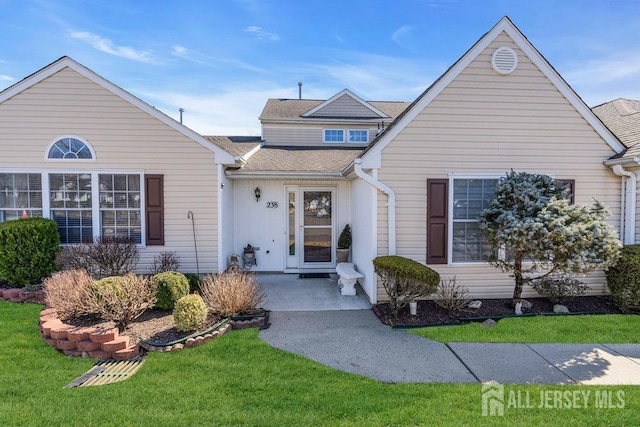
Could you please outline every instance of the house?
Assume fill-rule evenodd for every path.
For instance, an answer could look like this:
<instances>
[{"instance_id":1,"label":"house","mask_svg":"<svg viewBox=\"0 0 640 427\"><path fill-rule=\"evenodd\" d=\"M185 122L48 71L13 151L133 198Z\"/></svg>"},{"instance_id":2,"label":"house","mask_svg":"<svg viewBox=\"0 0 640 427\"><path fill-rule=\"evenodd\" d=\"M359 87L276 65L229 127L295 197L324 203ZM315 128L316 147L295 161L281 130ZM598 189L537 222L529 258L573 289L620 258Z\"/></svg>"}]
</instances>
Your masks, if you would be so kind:
<instances>
[{"instance_id":1,"label":"house","mask_svg":"<svg viewBox=\"0 0 640 427\"><path fill-rule=\"evenodd\" d=\"M326 100L268 99L261 116L262 137L202 137L66 56L0 93L0 221L19 217L23 212L55 218L66 244L101 235L128 235L137 239L141 247L140 270L146 270L155 254L172 249L181 256L184 271L216 272L227 267L230 255L249 245L255 248L256 271L274 271L287 273L336 271L335 247L341 228L350 223L353 233L352 260L364 277L359 282L372 303L387 298L373 271L372 259L379 255L398 254L429 265L445 277L454 277L477 297L509 297L514 279L483 262L484 247L476 216L491 198L497 179L510 170L546 173L571 183L576 203L590 203L595 196L612 210L611 223L625 233L630 220L624 215L622 190L636 184L628 169L627 147L612 133L506 16L501 20L412 103L367 101L346 89ZM585 278L596 294L604 291L604 274L598 273Z\"/></svg>"},{"instance_id":2,"label":"house","mask_svg":"<svg viewBox=\"0 0 640 427\"><path fill-rule=\"evenodd\" d=\"M640 174L640 101L620 98L595 107L591 109L628 149L611 157L604 163L618 174L626 178L621 195L621 235L624 243L632 244L640 239L640 223L636 220L637 210L637 181Z\"/></svg>"}]
</instances>

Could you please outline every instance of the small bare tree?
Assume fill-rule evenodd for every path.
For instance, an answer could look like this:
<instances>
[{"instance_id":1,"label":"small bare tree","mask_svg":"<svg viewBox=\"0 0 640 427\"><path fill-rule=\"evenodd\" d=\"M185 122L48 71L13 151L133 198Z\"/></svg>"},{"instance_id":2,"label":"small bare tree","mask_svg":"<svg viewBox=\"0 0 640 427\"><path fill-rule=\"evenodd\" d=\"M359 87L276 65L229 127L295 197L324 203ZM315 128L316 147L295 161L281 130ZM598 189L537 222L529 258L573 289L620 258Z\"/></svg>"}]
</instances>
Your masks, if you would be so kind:
<instances>
[{"instance_id":1,"label":"small bare tree","mask_svg":"<svg viewBox=\"0 0 640 427\"><path fill-rule=\"evenodd\" d=\"M48 305L56 309L58 316L61 320L66 320L71 318L90 314L91 310L89 304L89 294L93 280L84 270L66 270L68 271L59 272L48 278L44 282L44 289L46 293L46 300Z\"/></svg>"},{"instance_id":2,"label":"small bare tree","mask_svg":"<svg viewBox=\"0 0 640 427\"><path fill-rule=\"evenodd\" d=\"M152 275L164 272L174 271L178 271L180 264L180 258L176 252L172 251L164 251L155 255L153 260L152 265L149 270Z\"/></svg>"},{"instance_id":3,"label":"small bare tree","mask_svg":"<svg viewBox=\"0 0 640 427\"><path fill-rule=\"evenodd\" d=\"M92 311L99 314L103 319L114 321L119 331L123 331L130 323L136 319L146 310L154 306L156 299L156 289L148 278L129 273L125 276L108 277L94 283L89 294L89 306Z\"/></svg>"},{"instance_id":4,"label":"small bare tree","mask_svg":"<svg viewBox=\"0 0 640 427\"><path fill-rule=\"evenodd\" d=\"M443 279L440 284L434 296L434 302L441 307L450 312L457 312L464 308L470 300L468 289L456 283L456 277L454 276L453 278Z\"/></svg>"},{"instance_id":5,"label":"small bare tree","mask_svg":"<svg viewBox=\"0 0 640 427\"><path fill-rule=\"evenodd\" d=\"M242 314L252 314L257 312L264 299L264 295L257 284L254 274L225 272L225 273L207 275L203 280L201 286L200 293L211 313L218 314L225 317L234 316Z\"/></svg>"}]
</instances>

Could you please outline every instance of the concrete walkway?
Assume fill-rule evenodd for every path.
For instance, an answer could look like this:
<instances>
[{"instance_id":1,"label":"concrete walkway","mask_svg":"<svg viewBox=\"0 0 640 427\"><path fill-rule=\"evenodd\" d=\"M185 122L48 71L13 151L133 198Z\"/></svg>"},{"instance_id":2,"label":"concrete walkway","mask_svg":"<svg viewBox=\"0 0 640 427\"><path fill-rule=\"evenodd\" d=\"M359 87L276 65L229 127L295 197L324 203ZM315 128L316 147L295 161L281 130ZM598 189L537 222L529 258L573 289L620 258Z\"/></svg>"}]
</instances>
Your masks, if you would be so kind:
<instances>
[{"instance_id":1,"label":"concrete walkway","mask_svg":"<svg viewBox=\"0 0 640 427\"><path fill-rule=\"evenodd\" d=\"M431 382L468 383L494 381L505 384L597 384L601 385L640 384L640 344L520 344L498 343L451 343L447 345L393 329L381 323L370 309L342 311L272 312L270 317L271 327L260 332L260 338L274 347L298 354L336 369L392 383L403 382L427 383Z\"/></svg>"}]
</instances>

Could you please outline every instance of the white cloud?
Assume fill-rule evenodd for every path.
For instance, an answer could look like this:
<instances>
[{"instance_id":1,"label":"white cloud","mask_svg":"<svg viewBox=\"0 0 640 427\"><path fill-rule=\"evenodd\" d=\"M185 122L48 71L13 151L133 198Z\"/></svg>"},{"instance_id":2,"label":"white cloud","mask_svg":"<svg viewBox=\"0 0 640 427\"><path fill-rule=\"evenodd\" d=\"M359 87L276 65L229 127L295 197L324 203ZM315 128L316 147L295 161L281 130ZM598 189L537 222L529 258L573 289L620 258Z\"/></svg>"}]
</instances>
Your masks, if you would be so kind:
<instances>
[{"instance_id":1,"label":"white cloud","mask_svg":"<svg viewBox=\"0 0 640 427\"><path fill-rule=\"evenodd\" d=\"M172 55L176 57L202 65L212 67L217 67L224 66L238 68L256 72L260 72L264 71L260 68L239 60L226 58L214 57L188 48L180 45L174 45L172 48Z\"/></svg>"},{"instance_id":2,"label":"white cloud","mask_svg":"<svg viewBox=\"0 0 640 427\"><path fill-rule=\"evenodd\" d=\"M184 125L203 135L228 135L259 136L261 131L258 118L268 98L281 97L284 90L279 89L255 90L248 88L240 88L236 91L217 94L204 95L169 92L156 92L143 94L144 98L153 102L161 111L178 120L179 116L178 108L184 108L183 121Z\"/></svg>"},{"instance_id":3,"label":"white cloud","mask_svg":"<svg viewBox=\"0 0 640 427\"><path fill-rule=\"evenodd\" d=\"M409 25L404 25L392 33L391 38L394 42L403 47L408 48L405 41L410 32L415 28Z\"/></svg>"},{"instance_id":4,"label":"white cloud","mask_svg":"<svg viewBox=\"0 0 640 427\"><path fill-rule=\"evenodd\" d=\"M640 49L630 51L618 52L612 55L592 59L582 63L569 65L568 70L561 72L563 76L589 106L597 105L619 97L634 99L640 99L640 88L637 83L640 79Z\"/></svg>"},{"instance_id":5,"label":"white cloud","mask_svg":"<svg viewBox=\"0 0 640 427\"><path fill-rule=\"evenodd\" d=\"M260 40L280 41L280 36L274 33L268 32L262 29L262 27L256 26L249 26L244 29L244 31L254 35Z\"/></svg>"},{"instance_id":6,"label":"white cloud","mask_svg":"<svg viewBox=\"0 0 640 427\"><path fill-rule=\"evenodd\" d=\"M11 82L15 80L13 77L7 75L1 74L0 75L0 81L5 82Z\"/></svg>"},{"instance_id":7,"label":"white cloud","mask_svg":"<svg viewBox=\"0 0 640 427\"><path fill-rule=\"evenodd\" d=\"M81 31L72 31L69 35L73 38L87 43L97 50L113 55L145 63L154 63L158 61L150 51L139 50L128 46L123 46L115 45L111 40L89 32Z\"/></svg>"}]
</instances>

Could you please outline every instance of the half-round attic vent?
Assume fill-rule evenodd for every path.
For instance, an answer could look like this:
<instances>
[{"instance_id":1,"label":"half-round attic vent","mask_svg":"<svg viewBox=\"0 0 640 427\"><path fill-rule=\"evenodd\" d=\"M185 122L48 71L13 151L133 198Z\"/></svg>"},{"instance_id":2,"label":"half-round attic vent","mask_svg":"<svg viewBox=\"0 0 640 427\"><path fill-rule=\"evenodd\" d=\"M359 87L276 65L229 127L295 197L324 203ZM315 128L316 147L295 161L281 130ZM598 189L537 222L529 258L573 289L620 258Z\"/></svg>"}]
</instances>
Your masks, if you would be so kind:
<instances>
[{"instance_id":1,"label":"half-round attic vent","mask_svg":"<svg viewBox=\"0 0 640 427\"><path fill-rule=\"evenodd\" d=\"M497 73L505 75L509 74L515 70L518 64L518 58L516 53L513 49L509 47L504 46L496 49L491 58L491 63L492 67Z\"/></svg>"}]
</instances>

